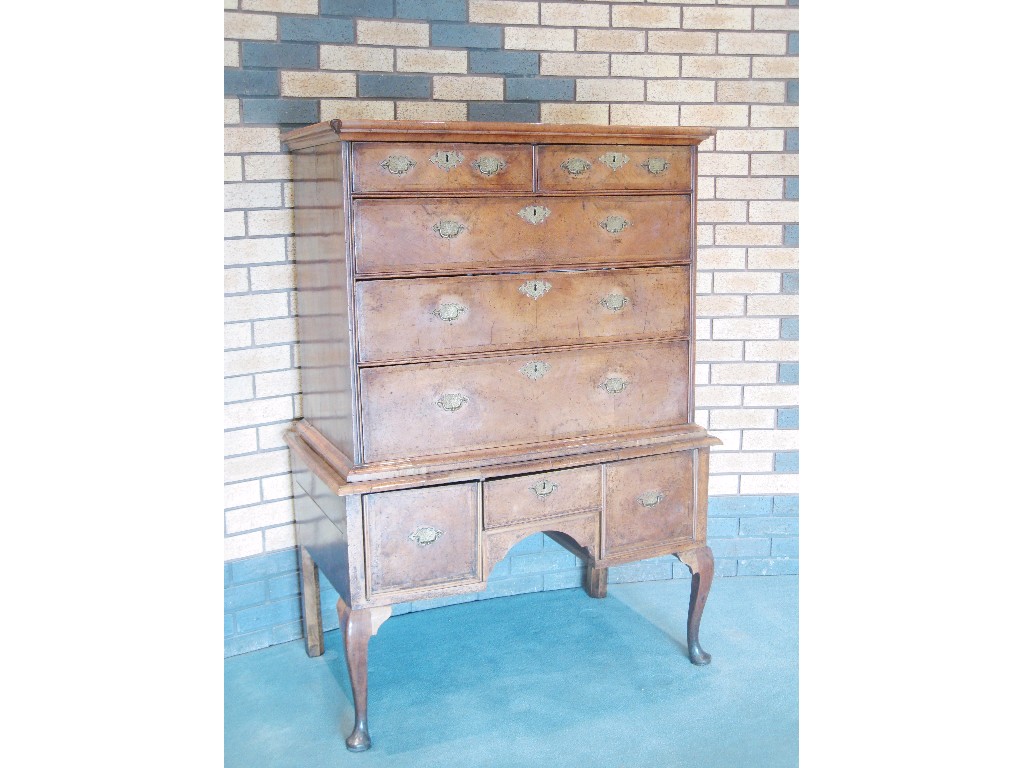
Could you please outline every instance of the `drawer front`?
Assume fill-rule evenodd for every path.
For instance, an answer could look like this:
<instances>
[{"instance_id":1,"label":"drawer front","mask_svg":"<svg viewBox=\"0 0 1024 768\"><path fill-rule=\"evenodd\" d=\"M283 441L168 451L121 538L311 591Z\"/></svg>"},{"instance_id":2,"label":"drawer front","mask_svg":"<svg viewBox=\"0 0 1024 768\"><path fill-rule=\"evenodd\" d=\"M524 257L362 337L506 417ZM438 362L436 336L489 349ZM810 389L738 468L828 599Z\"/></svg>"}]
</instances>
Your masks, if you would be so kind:
<instances>
[{"instance_id":1,"label":"drawer front","mask_svg":"<svg viewBox=\"0 0 1024 768\"><path fill-rule=\"evenodd\" d=\"M462 272L467 269L498 271L518 267L645 263L688 260L691 221L689 196L529 197L434 200L427 201L364 199L353 202L356 270L360 275L382 274Z\"/></svg>"},{"instance_id":2,"label":"drawer front","mask_svg":"<svg viewBox=\"0 0 1024 768\"><path fill-rule=\"evenodd\" d=\"M603 547L605 556L677 541L693 540L694 535L694 494L692 452L682 452L606 464L606 511Z\"/></svg>"},{"instance_id":3,"label":"drawer front","mask_svg":"<svg viewBox=\"0 0 1024 768\"><path fill-rule=\"evenodd\" d=\"M371 595L394 591L479 580L477 482L454 485L368 494L363 499L367 536L367 591Z\"/></svg>"},{"instance_id":4,"label":"drawer front","mask_svg":"<svg viewBox=\"0 0 1024 768\"><path fill-rule=\"evenodd\" d=\"M597 341L676 337L688 335L689 301L689 266L573 272L549 272L471 277L376 280L360 282L356 285L360 361L378 362L457 354L576 344Z\"/></svg>"},{"instance_id":5,"label":"drawer front","mask_svg":"<svg viewBox=\"0 0 1024 768\"><path fill-rule=\"evenodd\" d=\"M571 146L554 145L538 147L538 187L541 191L620 190L658 190L691 191L691 156L689 147L603 146Z\"/></svg>"},{"instance_id":6,"label":"drawer front","mask_svg":"<svg viewBox=\"0 0 1024 768\"><path fill-rule=\"evenodd\" d=\"M353 193L420 191L443 192L476 191L514 191L531 192L533 188L533 155L531 146L488 144L416 144L355 143L353 147Z\"/></svg>"},{"instance_id":7,"label":"drawer front","mask_svg":"<svg viewBox=\"0 0 1024 768\"><path fill-rule=\"evenodd\" d=\"M552 472L526 475L484 482L484 510L485 528L494 528L601 507L601 471L599 465Z\"/></svg>"},{"instance_id":8,"label":"drawer front","mask_svg":"<svg viewBox=\"0 0 1024 768\"><path fill-rule=\"evenodd\" d=\"M367 368L360 371L364 458L368 462L402 459L630 431L687 423L688 345L685 341L614 345L527 355Z\"/></svg>"}]
</instances>

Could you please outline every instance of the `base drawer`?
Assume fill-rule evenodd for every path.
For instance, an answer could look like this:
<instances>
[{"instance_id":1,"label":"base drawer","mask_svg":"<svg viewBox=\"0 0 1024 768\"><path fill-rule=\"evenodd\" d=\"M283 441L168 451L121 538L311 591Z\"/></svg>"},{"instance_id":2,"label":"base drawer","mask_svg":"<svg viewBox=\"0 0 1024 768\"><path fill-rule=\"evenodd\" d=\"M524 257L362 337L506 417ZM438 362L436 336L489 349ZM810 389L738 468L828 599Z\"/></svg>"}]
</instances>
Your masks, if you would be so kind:
<instances>
[{"instance_id":1,"label":"base drawer","mask_svg":"<svg viewBox=\"0 0 1024 768\"><path fill-rule=\"evenodd\" d=\"M545 519L583 510L601 508L601 470L598 465L559 471L525 475L484 482L484 512L485 528L494 528L541 519Z\"/></svg>"},{"instance_id":2,"label":"base drawer","mask_svg":"<svg viewBox=\"0 0 1024 768\"><path fill-rule=\"evenodd\" d=\"M368 596L389 592L441 585L479 581L478 498L479 483L471 483L368 494L363 499L366 532L367 586Z\"/></svg>"},{"instance_id":3,"label":"base drawer","mask_svg":"<svg viewBox=\"0 0 1024 768\"><path fill-rule=\"evenodd\" d=\"M606 556L626 551L661 545L677 541L682 542L694 539L694 500L695 494L692 451L681 452L610 463L606 464L606 504L603 552Z\"/></svg>"}]
</instances>

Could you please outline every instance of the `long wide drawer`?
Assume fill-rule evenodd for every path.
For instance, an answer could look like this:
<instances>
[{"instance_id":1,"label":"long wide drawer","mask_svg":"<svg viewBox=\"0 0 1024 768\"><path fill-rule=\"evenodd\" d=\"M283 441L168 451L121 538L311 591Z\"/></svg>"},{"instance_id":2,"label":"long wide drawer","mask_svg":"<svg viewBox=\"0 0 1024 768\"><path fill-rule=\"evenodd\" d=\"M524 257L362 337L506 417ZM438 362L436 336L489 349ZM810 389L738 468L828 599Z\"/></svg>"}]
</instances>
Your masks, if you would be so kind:
<instances>
[{"instance_id":1,"label":"long wide drawer","mask_svg":"<svg viewBox=\"0 0 1024 768\"><path fill-rule=\"evenodd\" d=\"M689 266L571 272L549 272L452 278L446 277L363 281L356 284L359 360L371 363L468 353L577 344L597 341L676 337L688 334L689 306Z\"/></svg>"},{"instance_id":2,"label":"long wide drawer","mask_svg":"<svg viewBox=\"0 0 1024 768\"><path fill-rule=\"evenodd\" d=\"M355 264L358 275L459 272L470 270L494 271L541 266L575 266L683 261L689 258L690 224L690 201L687 195L645 197L641 196L521 197L430 200L360 199L353 202Z\"/></svg>"},{"instance_id":3,"label":"long wide drawer","mask_svg":"<svg viewBox=\"0 0 1024 768\"><path fill-rule=\"evenodd\" d=\"M367 368L360 371L364 461L375 462L623 432L686 423L688 405L688 341L608 345L538 354Z\"/></svg>"}]
</instances>

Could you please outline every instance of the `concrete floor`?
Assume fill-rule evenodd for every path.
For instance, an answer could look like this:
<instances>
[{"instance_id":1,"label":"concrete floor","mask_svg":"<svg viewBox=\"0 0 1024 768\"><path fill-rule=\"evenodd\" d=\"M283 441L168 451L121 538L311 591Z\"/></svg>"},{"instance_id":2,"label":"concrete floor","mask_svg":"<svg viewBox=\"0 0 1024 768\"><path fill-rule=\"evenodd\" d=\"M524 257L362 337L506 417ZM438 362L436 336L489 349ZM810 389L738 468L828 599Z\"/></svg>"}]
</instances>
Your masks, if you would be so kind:
<instances>
[{"instance_id":1,"label":"concrete floor","mask_svg":"<svg viewBox=\"0 0 1024 768\"><path fill-rule=\"evenodd\" d=\"M369 723L374 748L362 754L348 753L343 743L352 726L353 710L340 632L327 632L323 657L309 659L300 640L225 659L225 765L249 768L389 767L434 768L521 768L525 766L616 768L667 766L703 768L788 768L797 764L797 576L719 578L713 585L702 623L701 643L714 659L708 667L692 667L685 654L685 622L689 580L657 581L610 586L607 600L592 600L578 588L469 603L397 616L387 621L370 643Z\"/></svg>"}]
</instances>

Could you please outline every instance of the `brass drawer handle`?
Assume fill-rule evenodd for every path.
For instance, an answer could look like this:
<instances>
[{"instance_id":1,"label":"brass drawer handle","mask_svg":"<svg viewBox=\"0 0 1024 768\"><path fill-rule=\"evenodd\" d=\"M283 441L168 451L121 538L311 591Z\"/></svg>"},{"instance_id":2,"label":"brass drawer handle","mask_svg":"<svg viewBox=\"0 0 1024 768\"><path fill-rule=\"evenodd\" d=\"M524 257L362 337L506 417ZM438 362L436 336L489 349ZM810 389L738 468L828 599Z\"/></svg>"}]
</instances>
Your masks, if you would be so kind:
<instances>
[{"instance_id":1,"label":"brass drawer handle","mask_svg":"<svg viewBox=\"0 0 1024 768\"><path fill-rule=\"evenodd\" d=\"M664 494L659 491L648 491L638 496L636 500L641 506L647 508L653 507L660 503L665 498Z\"/></svg>"},{"instance_id":2,"label":"brass drawer handle","mask_svg":"<svg viewBox=\"0 0 1024 768\"><path fill-rule=\"evenodd\" d=\"M518 215L530 224L537 225L543 222L551 213L550 209L542 205L529 205L518 211Z\"/></svg>"},{"instance_id":3,"label":"brass drawer handle","mask_svg":"<svg viewBox=\"0 0 1024 768\"><path fill-rule=\"evenodd\" d=\"M659 175L669 168L670 165L668 161L663 158L651 157L641 164L648 172L654 175Z\"/></svg>"},{"instance_id":4,"label":"brass drawer handle","mask_svg":"<svg viewBox=\"0 0 1024 768\"><path fill-rule=\"evenodd\" d=\"M408 538L420 546L426 546L436 542L445 532L432 526L419 526L411 533Z\"/></svg>"},{"instance_id":5,"label":"brass drawer handle","mask_svg":"<svg viewBox=\"0 0 1024 768\"><path fill-rule=\"evenodd\" d=\"M462 232L468 228L459 222L448 220L443 220L436 223L432 226L432 230L444 239L452 239L458 236Z\"/></svg>"},{"instance_id":6,"label":"brass drawer handle","mask_svg":"<svg viewBox=\"0 0 1024 768\"><path fill-rule=\"evenodd\" d=\"M518 370L529 379L535 381L541 379L551 368L550 364L542 361L529 361Z\"/></svg>"},{"instance_id":7,"label":"brass drawer handle","mask_svg":"<svg viewBox=\"0 0 1024 768\"><path fill-rule=\"evenodd\" d=\"M559 166L572 177L577 178L581 176L591 169L592 165L585 159L577 157L567 159Z\"/></svg>"},{"instance_id":8,"label":"brass drawer handle","mask_svg":"<svg viewBox=\"0 0 1024 768\"><path fill-rule=\"evenodd\" d=\"M469 401L469 398L459 393L445 393L440 396L436 403L437 406L448 412L453 412L459 410L463 405Z\"/></svg>"},{"instance_id":9,"label":"brass drawer handle","mask_svg":"<svg viewBox=\"0 0 1024 768\"><path fill-rule=\"evenodd\" d=\"M613 376L610 377L600 384L600 387L610 394L618 394L624 391L630 383L621 377Z\"/></svg>"},{"instance_id":10,"label":"brass drawer handle","mask_svg":"<svg viewBox=\"0 0 1024 768\"><path fill-rule=\"evenodd\" d=\"M599 303L605 308L613 312L620 312L630 300L622 294L612 293L601 299Z\"/></svg>"},{"instance_id":11,"label":"brass drawer handle","mask_svg":"<svg viewBox=\"0 0 1024 768\"><path fill-rule=\"evenodd\" d=\"M620 152L608 152L597 159L608 167L613 171L616 171L625 165L629 161L629 157L625 154Z\"/></svg>"},{"instance_id":12,"label":"brass drawer handle","mask_svg":"<svg viewBox=\"0 0 1024 768\"><path fill-rule=\"evenodd\" d=\"M389 155L386 159L380 162L380 166L391 174L401 176L408 172L410 169L416 165L415 161L408 157L403 155Z\"/></svg>"},{"instance_id":13,"label":"brass drawer handle","mask_svg":"<svg viewBox=\"0 0 1024 768\"><path fill-rule=\"evenodd\" d=\"M440 169L448 172L463 162L464 157L458 150L438 150L435 154L431 156L430 161Z\"/></svg>"},{"instance_id":14,"label":"brass drawer handle","mask_svg":"<svg viewBox=\"0 0 1024 768\"><path fill-rule=\"evenodd\" d=\"M440 306L431 311L431 314L446 322L452 323L464 313L469 311L466 307L456 303L442 303Z\"/></svg>"},{"instance_id":15,"label":"brass drawer handle","mask_svg":"<svg viewBox=\"0 0 1024 768\"><path fill-rule=\"evenodd\" d=\"M551 290L552 285L546 281L542 280L530 280L519 287L519 292L535 300L537 300Z\"/></svg>"},{"instance_id":16,"label":"brass drawer handle","mask_svg":"<svg viewBox=\"0 0 1024 768\"><path fill-rule=\"evenodd\" d=\"M490 156L482 156L471 163L471 166L484 176L489 177L496 175L507 167L507 163L501 158Z\"/></svg>"},{"instance_id":17,"label":"brass drawer handle","mask_svg":"<svg viewBox=\"0 0 1024 768\"><path fill-rule=\"evenodd\" d=\"M550 495L557 490L559 486L557 483L553 483L546 479L543 479L529 487L539 498L544 498Z\"/></svg>"},{"instance_id":18,"label":"brass drawer handle","mask_svg":"<svg viewBox=\"0 0 1024 768\"><path fill-rule=\"evenodd\" d=\"M610 233L616 234L621 232L631 225L629 221L623 217L618 215L611 215L599 223L601 227Z\"/></svg>"}]
</instances>

